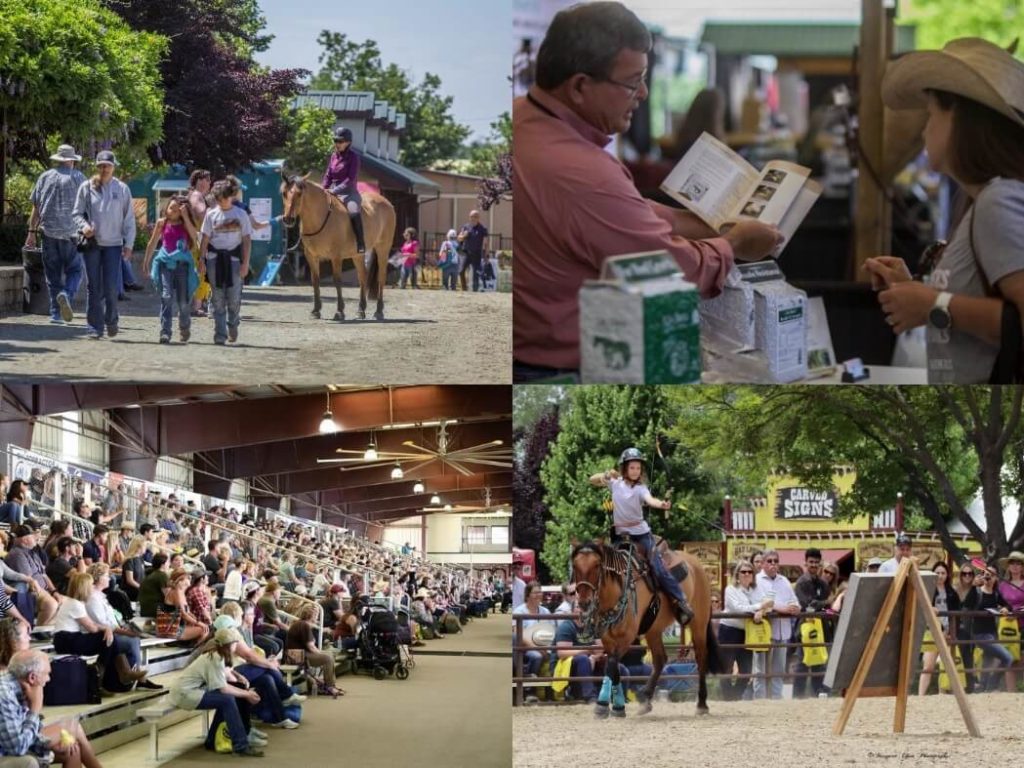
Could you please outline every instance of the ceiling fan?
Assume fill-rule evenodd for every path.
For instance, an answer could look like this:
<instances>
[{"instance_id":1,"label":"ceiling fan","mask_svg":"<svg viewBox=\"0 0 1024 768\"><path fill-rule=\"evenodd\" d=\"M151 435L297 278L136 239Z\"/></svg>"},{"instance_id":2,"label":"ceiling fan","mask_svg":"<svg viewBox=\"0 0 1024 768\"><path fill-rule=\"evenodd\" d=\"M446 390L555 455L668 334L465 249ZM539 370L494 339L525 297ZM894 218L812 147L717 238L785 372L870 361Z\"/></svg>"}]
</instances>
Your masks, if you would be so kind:
<instances>
[{"instance_id":1,"label":"ceiling fan","mask_svg":"<svg viewBox=\"0 0 1024 768\"><path fill-rule=\"evenodd\" d=\"M510 504L494 503L491 496L490 488L486 488L481 504L448 504L427 506L421 509L425 513L435 513L464 514L468 513L477 514L490 514L510 510Z\"/></svg>"},{"instance_id":2,"label":"ceiling fan","mask_svg":"<svg viewBox=\"0 0 1024 768\"><path fill-rule=\"evenodd\" d=\"M318 464L339 464L342 471L347 471L398 464L405 470L413 469L433 461L440 461L463 475L469 475L474 473L467 465L482 465L508 469L512 466L512 450L501 439L463 448L452 448L453 439L448 433L450 422L441 421L436 434L436 447L420 445L411 440L406 440L401 444L408 450L400 451L378 451L371 433L371 441L365 450L335 449L341 457L316 459Z\"/></svg>"}]
</instances>

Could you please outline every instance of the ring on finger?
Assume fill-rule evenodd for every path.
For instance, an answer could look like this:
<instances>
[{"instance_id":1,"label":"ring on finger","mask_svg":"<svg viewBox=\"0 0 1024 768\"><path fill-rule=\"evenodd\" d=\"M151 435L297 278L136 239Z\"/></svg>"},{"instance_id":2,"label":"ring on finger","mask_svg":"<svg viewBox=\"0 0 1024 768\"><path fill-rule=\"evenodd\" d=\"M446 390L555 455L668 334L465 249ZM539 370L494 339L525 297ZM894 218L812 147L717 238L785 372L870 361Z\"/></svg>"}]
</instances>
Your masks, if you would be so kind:
<instances>
[{"instance_id":1,"label":"ring on finger","mask_svg":"<svg viewBox=\"0 0 1024 768\"><path fill-rule=\"evenodd\" d=\"M890 314L891 315L886 315L886 322L891 326L895 326L896 322L893 316Z\"/></svg>"}]
</instances>

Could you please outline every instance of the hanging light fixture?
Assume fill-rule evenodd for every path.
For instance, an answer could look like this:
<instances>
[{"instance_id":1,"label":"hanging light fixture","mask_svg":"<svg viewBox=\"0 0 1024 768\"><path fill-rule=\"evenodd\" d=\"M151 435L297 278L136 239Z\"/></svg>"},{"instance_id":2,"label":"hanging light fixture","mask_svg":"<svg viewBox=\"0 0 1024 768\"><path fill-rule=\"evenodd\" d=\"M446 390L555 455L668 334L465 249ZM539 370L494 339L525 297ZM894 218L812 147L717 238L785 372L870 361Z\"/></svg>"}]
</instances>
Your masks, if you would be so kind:
<instances>
[{"instance_id":1,"label":"hanging light fixture","mask_svg":"<svg viewBox=\"0 0 1024 768\"><path fill-rule=\"evenodd\" d=\"M365 461L369 462L376 461L378 457L377 447L375 441L372 430L371 433L371 440L367 447L363 457Z\"/></svg>"},{"instance_id":2,"label":"hanging light fixture","mask_svg":"<svg viewBox=\"0 0 1024 768\"><path fill-rule=\"evenodd\" d=\"M444 507L444 511L447 512L451 512L452 510L452 505L450 504L445 504Z\"/></svg>"},{"instance_id":3,"label":"hanging light fixture","mask_svg":"<svg viewBox=\"0 0 1024 768\"><path fill-rule=\"evenodd\" d=\"M332 434L338 432L340 429L339 425L334 421L333 414L330 408L330 394L328 390L327 395L327 407L324 413L321 421L319 425L319 434Z\"/></svg>"},{"instance_id":4,"label":"hanging light fixture","mask_svg":"<svg viewBox=\"0 0 1024 768\"><path fill-rule=\"evenodd\" d=\"M421 482L418 481L414 484L413 491L414 494L421 494L425 492L425 485Z\"/></svg>"},{"instance_id":5,"label":"hanging light fixture","mask_svg":"<svg viewBox=\"0 0 1024 768\"><path fill-rule=\"evenodd\" d=\"M440 504L441 502L439 495L435 494L433 494L430 500L430 504L435 506Z\"/></svg>"},{"instance_id":6,"label":"hanging light fixture","mask_svg":"<svg viewBox=\"0 0 1024 768\"><path fill-rule=\"evenodd\" d=\"M399 463L396 461L395 465L391 472L391 479L395 480L399 480L403 478L404 473Z\"/></svg>"}]
</instances>

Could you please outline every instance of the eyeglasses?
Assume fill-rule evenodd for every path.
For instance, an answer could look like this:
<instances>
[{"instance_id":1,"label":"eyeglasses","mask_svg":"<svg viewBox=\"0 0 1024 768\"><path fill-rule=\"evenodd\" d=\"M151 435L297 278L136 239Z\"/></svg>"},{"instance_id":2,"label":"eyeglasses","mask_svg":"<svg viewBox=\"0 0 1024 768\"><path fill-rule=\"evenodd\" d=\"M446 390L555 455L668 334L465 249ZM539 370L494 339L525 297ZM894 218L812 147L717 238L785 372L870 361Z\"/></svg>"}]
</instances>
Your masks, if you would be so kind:
<instances>
[{"instance_id":1,"label":"eyeglasses","mask_svg":"<svg viewBox=\"0 0 1024 768\"><path fill-rule=\"evenodd\" d=\"M780 560L776 559L765 559L762 561L766 564L778 564Z\"/></svg>"},{"instance_id":2,"label":"eyeglasses","mask_svg":"<svg viewBox=\"0 0 1024 768\"><path fill-rule=\"evenodd\" d=\"M972 577L974 572L970 571L963 571L963 569L960 573L960 577L962 578L967 577Z\"/></svg>"},{"instance_id":3,"label":"eyeglasses","mask_svg":"<svg viewBox=\"0 0 1024 768\"><path fill-rule=\"evenodd\" d=\"M574 591L567 593L567 597L574 597L578 594Z\"/></svg>"},{"instance_id":4,"label":"eyeglasses","mask_svg":"<svg viewBox=\"0 0 1024 768\"><path fill-rule=\"evenodd\" d=\"M750 570L742 570L738 572L741 575L752 575L754 571Z\"/></svg>"},{"instance_id":5,"label":"eyeglasses","mask_svg":"<svg viewBox=\"0 0 1024 768\"><path fill-rule=\"evenodd\" d=\"M627 90L631 99L636 97L637 93L646 86L647 71L645 70L636 83L626 83L615 80L609 77L591 75L592 78L598 81L605 82L621 87Z\"/></svg>"}]
</instances>

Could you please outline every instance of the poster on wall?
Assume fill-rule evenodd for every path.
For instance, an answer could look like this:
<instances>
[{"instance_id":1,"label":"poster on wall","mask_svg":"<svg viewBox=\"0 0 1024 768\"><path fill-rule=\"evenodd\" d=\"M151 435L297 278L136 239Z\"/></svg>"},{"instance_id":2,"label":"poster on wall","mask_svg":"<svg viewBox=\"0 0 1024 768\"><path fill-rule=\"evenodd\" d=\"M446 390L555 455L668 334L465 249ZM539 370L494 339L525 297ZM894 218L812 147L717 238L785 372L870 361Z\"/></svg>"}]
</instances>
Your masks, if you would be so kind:
<instances>
[{"instance_id":1,"label":"poster on wall","mask_svg":"<svg viewBox=\"0 0 1024 768\"><path fill-rule=\"evenodd\" d=\"M728 547L728 562L727 566L731 572L732 566L742 560L750 561L755 552L762 551L766 548L766 540L744 540L742 541L730 541ZM727 575L731 577L731 573Z\"/></svg>"},{"instance_id":2,"label":"poster on wall","mask_svg":"<svg viewBox=\"0 0 1024 768\"><path fill-rule=\"evenodd\" d=\"M250 210L253 217L257 222L270 222L272 218L272 202L271 198L250 198L249 203ZM267 227L253 230L252 241L264 241L269 242L272 238L272 227Z\"/></svg>"},{"instance_id":3,"label":"poster on wall","mask_svg":"<svg viewBox=\"0 0 1024 768\"><path fill-rule=\"evenodd\" d=\"M695 556L702 564L708 576L714 591L721 591L724 587L722 568L722 548L719 542L683 542L681 546L682 550Z\"/></svg>"}]
</instances>

